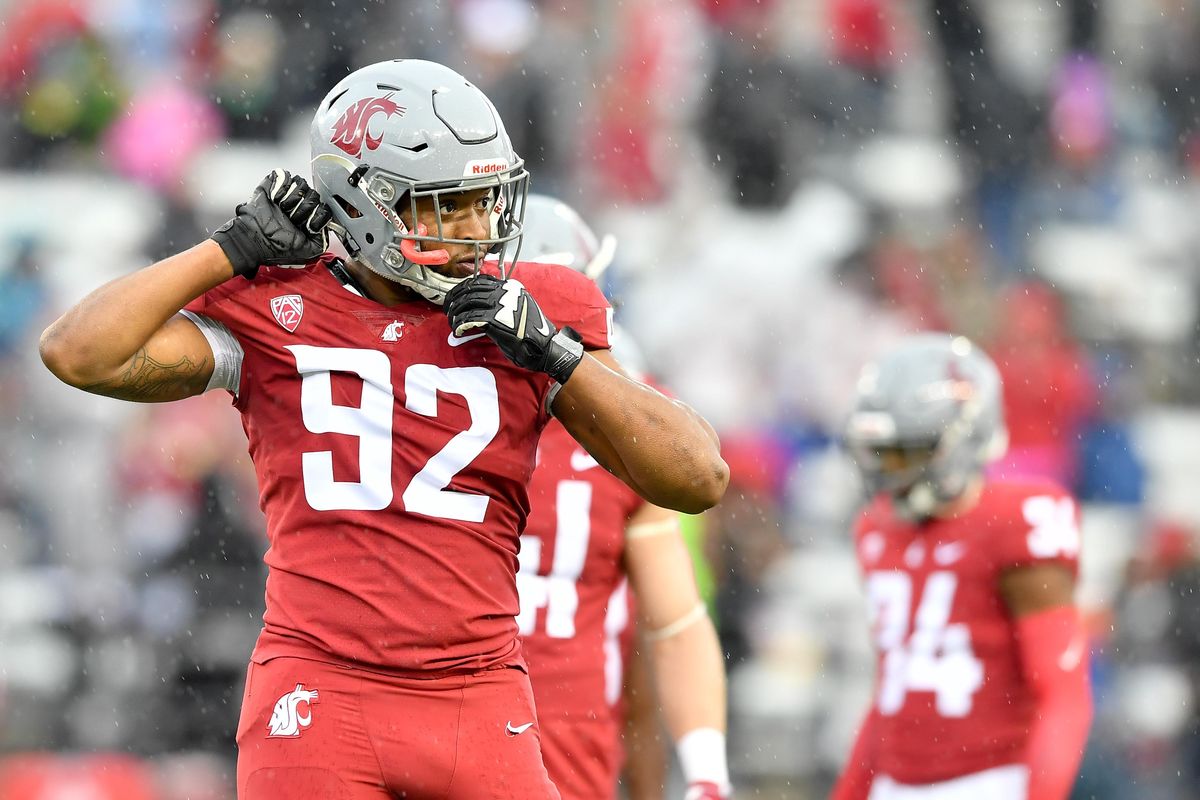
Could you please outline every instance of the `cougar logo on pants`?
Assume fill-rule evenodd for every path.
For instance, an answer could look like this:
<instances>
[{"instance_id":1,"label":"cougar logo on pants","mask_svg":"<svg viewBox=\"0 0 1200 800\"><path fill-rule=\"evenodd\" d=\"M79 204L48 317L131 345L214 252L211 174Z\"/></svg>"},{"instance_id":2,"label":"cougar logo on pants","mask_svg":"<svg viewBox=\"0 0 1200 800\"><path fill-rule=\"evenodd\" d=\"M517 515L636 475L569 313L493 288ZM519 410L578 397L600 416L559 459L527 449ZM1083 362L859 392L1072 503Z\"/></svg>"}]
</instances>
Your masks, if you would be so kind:
<instances>
[{"instance_id":1,"label":"cougar logo on pants","mask_svg":"<svg viewBox=\"0 0 1200 800\"><path fill-rule=\"evenodd\" d=\"M310 726L312 722L312 704L318 700L318 690L306 690L299 682L293 690L281 696L275 704L269 724L268 737L298 737L302 729ZM302 716L299 708L301 703L306 704L308 713Z\"/></svg>"}]
</instances>

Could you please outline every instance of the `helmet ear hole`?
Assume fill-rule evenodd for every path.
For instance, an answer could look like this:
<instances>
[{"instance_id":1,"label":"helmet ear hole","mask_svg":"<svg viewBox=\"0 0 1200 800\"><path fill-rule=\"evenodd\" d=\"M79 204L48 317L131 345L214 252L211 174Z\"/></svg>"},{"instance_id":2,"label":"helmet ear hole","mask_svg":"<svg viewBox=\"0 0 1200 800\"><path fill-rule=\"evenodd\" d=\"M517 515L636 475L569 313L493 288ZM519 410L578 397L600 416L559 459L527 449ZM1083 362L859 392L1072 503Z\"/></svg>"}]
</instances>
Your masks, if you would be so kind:
<instances>
[{"instance_id":1,"label":"helmet ear hole","mask_svg":"<svg viewBox=\"0 0 1200 800\"><path fill-rule=\"evenodd\" d=\"M369 232L365 234L365 239L368 244L374 244L375 239L372 233Z\"/></svg>"},{"instance_id":2,"label":"helmet ear hole","mask_svg":"<svg viewBox=\"0 0 1200 800\"><path fill-rule=\"evenodd\" d=\"M362 212L339 195L334 195L334 200L350 218L356 219L363 216Z\"/></svg>"}]
</instances>

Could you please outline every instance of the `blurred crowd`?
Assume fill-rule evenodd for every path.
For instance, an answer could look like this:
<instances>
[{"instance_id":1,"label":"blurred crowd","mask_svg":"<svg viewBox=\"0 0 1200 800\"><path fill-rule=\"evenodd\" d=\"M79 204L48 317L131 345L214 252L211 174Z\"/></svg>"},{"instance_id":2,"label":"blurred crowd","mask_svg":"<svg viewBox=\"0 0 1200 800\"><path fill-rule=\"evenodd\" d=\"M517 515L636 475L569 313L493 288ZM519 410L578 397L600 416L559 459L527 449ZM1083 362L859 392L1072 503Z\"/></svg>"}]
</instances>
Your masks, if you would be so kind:
<instances>
[{"instance_id":1,"label":"blurred crowd","mask_svg":"<svg viewBox=\"0 0 1200 800\"><path fill-rule=\"evenodd\" d=\"M315 0L6 0L0 13L0 460L0 754L0 797L39 797L48 785L93 786L91 798L231 798L232 741L244 669L262 615L262 522L237 416L220 395L159 407L131 407L59 387L37 361L36 336L50 319L92 287L202 239L273 165L306 173L307 125L314 102L347 70L390 56L431 58L459 69L495 101L539 191L558 195L620 244L607 288L656 376L717 424L734 478L725 503L698 522L705 578L729 663L731 769L747 797L822 798L843 759L869 692L872 663L847 526L861 495L837 438L859 367L902 331L951 330L976 338L1001 366L1012 447L998 471L1055 477L1084 501L1083 604L1092 636L1097 717L1076 797L1182 800L1200 787L1200 437L1200 234L1194 222L1200 176L1200 3L1196 0L544 0L341 3Z\"/></svg>"}]
</instances>

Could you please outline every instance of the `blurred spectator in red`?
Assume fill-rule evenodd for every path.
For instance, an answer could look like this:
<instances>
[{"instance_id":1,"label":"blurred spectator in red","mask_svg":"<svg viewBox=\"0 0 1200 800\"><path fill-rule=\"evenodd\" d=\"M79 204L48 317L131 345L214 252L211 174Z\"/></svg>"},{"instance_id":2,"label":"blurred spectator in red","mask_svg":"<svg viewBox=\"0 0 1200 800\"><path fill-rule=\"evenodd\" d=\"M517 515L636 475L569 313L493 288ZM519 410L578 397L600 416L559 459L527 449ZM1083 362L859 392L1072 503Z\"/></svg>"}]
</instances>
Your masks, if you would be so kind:
<instances>
[{"instance_id":1,"label":"blurred spectator in red","mask_svg":"<svg viewBox=\"0 0 1200 800\"><path fill-rule=\"evenodd\" d=\"M673 185L676 149L685 133L682 120L696 87L691 85L699 71L697 60L704 39L701 26L689 3L678 0L638 0L624 4L613 39L620 44L601 74L609 75L598 88L595 131L589 146L592 152L592 176L604 197L619 202L652 203L664 200Z\"/></svg>"},{"instance_id":2,"label":"blurred spectator in red","mask_svg":"<svg viewBox=\"0 0 1200 800\"><path fill-rule=\"evenodd\" d=\"M875 288L880 294L884 304L905 316L913 327L920 330L948 330L948 321L940 301L938 275L934 273L926 254L902 237L894 235L885 235L876 242L871 258L876 282Z\"/></svg>"},{"instance_id":3,"label":"blurred spectator in red","mask_svg":"<svg viewBox=\"0 0 1200 800\"><path fill-rule=\"evenodd\" d=\"M1066 485L1073 485L1076 474L1076 439L1083 426L1096 409L1097 391L1082 348L1072 337L1065 324L1065 310L1059 296L1048 286L1033 281L1013 285L1004 300L995 337L988 348L1000 371L1004 384L1005 415L1011 443L1005 459L997 464L997 470L1009 475L1043 476L1052 478Z\"/></svg>"},{"instance_id":4,"label":"blurred spectator in red","mask_svg":"<svg viewBox=\"0 0 1200 800\"><path fill-rule=\"evenodd\" d=\"M857 69L864 77L876 81L880 80L893 60L893 27L887 17L886 0L830 0L829 5L830 28L833 38L835 56L843 64Z\"/></svg>"}]
</instances>

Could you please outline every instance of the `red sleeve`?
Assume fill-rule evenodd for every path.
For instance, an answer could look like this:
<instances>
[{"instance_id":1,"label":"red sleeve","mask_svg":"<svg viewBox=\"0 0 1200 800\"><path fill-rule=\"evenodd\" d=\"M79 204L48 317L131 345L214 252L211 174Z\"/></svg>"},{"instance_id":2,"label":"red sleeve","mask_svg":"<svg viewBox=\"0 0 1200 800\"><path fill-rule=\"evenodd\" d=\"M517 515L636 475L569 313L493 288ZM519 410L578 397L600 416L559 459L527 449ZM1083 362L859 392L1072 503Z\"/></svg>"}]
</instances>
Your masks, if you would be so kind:
<instances>
[{"instance_id":1,"label":"red sleeve","mask_svg":"<svg viewBox=\"0 0 1200 800\"><path fill-rule=\"evenodd\" d=\"M1025 759L1030 775L1028 800L1065 800L1074 785L1092 717L1092 701L1088 673L1088 645L1075 607L1061 607L1021 617L1017 621L1017 636L1023 673L1036 698L1036 708L1031 726Z\"/></svg>"},{"instance_id":2,"label":"red sleeve","mask_svg":"<svg viewBox=\"0 0 1200 800\"><path fill-rule=\"evenodd\" d=\"M512 276L525 285L548 318L559 328L570 326L581 336L586 350L610 349L612 334L612 308L596 284L580 273L558 264L528 262L519 264Z\"/></svg>"},{"instance_id":3,"label":"red sleeve","mask_svg":"<svg viewBox=\"0 0 1200 800\"><path fill-rule=\"evenodd\" d=\"M1044 563L1061 564L1077 575L1081 542L1079 510L1076 502L1064 489L1050 482L1040 482L1019 486L999 486L996 497L984 501L996 504L994 515L997 519L1011 520L1011 525L1006 524L994 539L996 568L1000 571Z\"/></svg>"},{"instance_id":4,"label":"red sleeve","mask_svg":"<svg viewBox=\"0 0 1200 800\"><path fill-rule=\"evenodd\" d=\"M184 310L214 319L229 327L234 318L233 308L236 304L232 300L243 291L248 290L251 286L250 280L244 277L235 277L207 291L187 304Z\"/></svg>"},{"instance_id":5,"label":"red sleeve","mask_svg":"<svg viewBox=\"0 0 1200 800\"><path fill-rule=\"evenodd\" d=\"M868 713L861 726L851 753L831 794L830 800L867 800L874 777L874 755L877 738L877 713L872 709Z\"/></svg>"}]
</instances>

